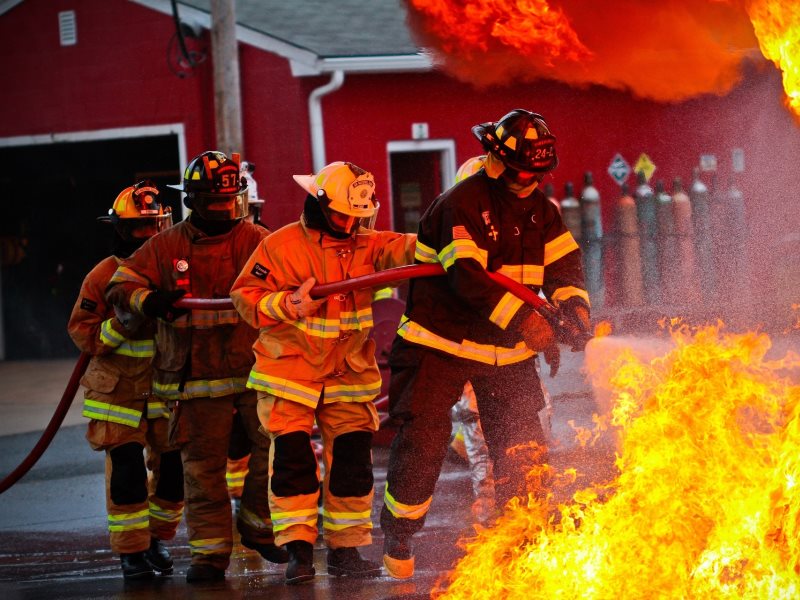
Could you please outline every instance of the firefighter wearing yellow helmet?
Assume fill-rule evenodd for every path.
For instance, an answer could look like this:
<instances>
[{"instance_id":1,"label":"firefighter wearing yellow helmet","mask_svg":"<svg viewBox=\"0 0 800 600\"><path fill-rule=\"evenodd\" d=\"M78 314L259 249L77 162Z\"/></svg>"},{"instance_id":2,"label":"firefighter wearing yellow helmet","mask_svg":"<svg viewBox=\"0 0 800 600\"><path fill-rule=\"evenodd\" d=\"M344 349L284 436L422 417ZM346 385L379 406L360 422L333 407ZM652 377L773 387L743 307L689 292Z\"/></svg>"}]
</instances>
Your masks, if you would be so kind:
<instances>
[{"instance_id":1,"label":"firefighter wearing yellow helmet","mask_svg":"<svg viewBox=\"0 0 800 600\"><path fill-rule=\"evenodd\" d=\"M467 381L472 384L495 473L495 491L499 507L516 494L526 495L523 453L508 452L511 448L535 443L545 449L545 435L537 413L545 406L534 357L540 352L557 365L558 354L554 333L547 320L492 280L486 271L497 271L543 294L563 312L564 319L588 319L588 305L579 247L564 226L555 208L538 187L543 179L558 164L555 139L542 115L518 108L495 122L480 123L471 129L486 153L483 168L441 194L421 218L415 256L417 262L441 264L447 275L411 280L406 311L391 351L390 413L402 422L391 451L381 524L384 535L384 566L394 578L411 578L416 567L411 537L423 527L451 433L450 409L458 402Z\"/></svg>"},{"instance_id":2,"label":"firefighter wearing yellow helmet","mask_svg":"<svg viewBox=\"0 0 800 600\"><path fill-rule=\"evenodd\" d=\"M120 558L124 579L131 580L152 578L155 573L170 574L174 566L163 541L174 537L183 510L183 475L179 450L167 442L168 411L165 403L151 394L154 322L117 309L105 300L104 291L121 261L148 239L171 225L171 212L159 200L159 191L153 182L142 181L123 190L118 196L108 214L98 220L114 224L114 253L94 267L84 280L68 324L68 331L78 348L92 357L81 383L85 386L83 415L89 419L87 438L92 448L106 452L106 501L111 548ZM153 471L154 477L148 487L146 466Z\"/></svg>"},{"instance_id":3,"label":"firefighter wearing yellow helmet","mask_svg":"<svg viewBox=\"0 0 800 600\"><path fill-rule=\"evenodd\" d=\"M371 544L373 484L371 442L379 422L373 400L380 390L381 380L370 335L373 324L371 289L363 289L315 300L308 293L317 281L324 283L355 277L412 262L416 235L369 229L362 225L375 211L375 182L372 175L351 163L334 161L315 174L293 176L307 194L301 218L273 233L261 243L232 287L231 296L243 320L261 330L255 349L256 360L247 385L258 391L260 422L272 441L270 500L277 543L285 546L291 559L286 571L286 583L293 584L314 578L312 549L318 535L319 470L310 438L315 419L321 431L323 440L322 525L329 574L368 578L380 574L380 565L361 557L356 547Z\"/></svg>"},{"instance_id":4,"label":"firefighter wearing yellow helmet","mask_svg":"<svg viewBox=\"0 0 800 600\"><path fill-rule=\"evenodd\" d=\"M317 200L319 211L324 218L327 225L326 229L331 235L342 238L352 236L361 224L362 219L368 220L376 210L375 193L375 183L372 174L362 170L351 163L334 162L321 169L317 175L294 175L294 179L308 194Z\"/></svg>"},{"instance_id":5,"label":"firefighter wearing yellow helmet","mask_svg":"<svg viewBox=\"0 0 800 600\"><path fill-rule=\"evenodd\" d=\"M116 270L108 290L108 298L124 310L156 319L158 331L153 380L153 392L172 406L171 430L180 448L185 473L186 515L191 561L186 577L190 584L224 579L233 547L231 507L226 484L226 465L235 409L239 414L252 444L248 473L245 477L240 510L235 521L243 546L256 550L266 560L279 563L287 561L286 553L275 546L268 502L264 492L269 484L268 462L269 440L259 430L255 393L246 387L247 376L253 363L252 345L258 333L231 310L188 310L175 305L186 294L201 298L226 298L231 285L256 247L269 231L245 220L247 187L240 177L239 156L208 150L193 158L185 170L181 189L186 195L183 202L192 210L189 218L151 238Z\"/></svg>"},{"instance_id":6,"label":"firefighter wearing yellow helmet","mask_svg":"<svg viewBox=\"0 0 800 600\"><path fill-rule=\"evenodd\" d=\"M114 255L120 258L126 258L149 238L172 225L172 219L171 208L162 204L159 199L159 191L155 183L148 180L143 180L132 186L127 187L118 195L106 216L98 217L98 221L112 224L115 232L112 245Z\"/></svg>"}]
</instances>

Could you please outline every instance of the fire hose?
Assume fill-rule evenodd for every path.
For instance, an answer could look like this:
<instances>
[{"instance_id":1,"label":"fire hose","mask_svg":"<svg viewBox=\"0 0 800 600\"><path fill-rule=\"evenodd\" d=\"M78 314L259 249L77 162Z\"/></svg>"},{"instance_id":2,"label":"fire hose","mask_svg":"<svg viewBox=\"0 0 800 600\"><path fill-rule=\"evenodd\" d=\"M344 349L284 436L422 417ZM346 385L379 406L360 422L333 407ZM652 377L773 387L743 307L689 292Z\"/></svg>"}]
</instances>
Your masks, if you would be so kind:
<instances>
[{"instance_id":1,"label":"fire hose","mask_svg":"<svg viewBox=\"0 0 800 600\"><path fill-rule=\"evenodd\" d=\"M0 482L0 494L6 491L28 472L42 455L51 442L64 419L78 389L80 380L88 365L91 355L84 352L79 357L59 403L47 427L33 449L17 468ZM354 290L369 287L377 287L406 279L444 275L445 271L440 264L414 264L385 270L345 280L315 285L310 291L310 296L318 298L336 294L344 294ZM543 299L529 288L499 273L486 272L491 279L526 303L532 306L561 334L561 338L571 344L573 351L582 351L593 336L561 318L556 308ZM198 298L183 298L175 303L176 307L198 310L225 310L234 308L231 298L210 299Z\"/></svg>"},{"instance_id":2,"label":"fire hose","mask_svg":"<svg viewBox=\"0 0 800 600\"><path fill-rule=\"evenodd\" d=\"M29 471L42 455L49 445L63 421L76 393L81 378L86 369L91 358L90 354L83 352L79 357L73 369L71 376L58 405L50 421L38 442L25 459L20 463L18 467L0 482L0 495L8 489Z\"/></svg>"},{"instance_id":3,"label":"fire hose","mask_svg":"<svg viewBox=\"0 0 800 600\"><path fill-rule=\"evenodd\" d=\"M573 351L582 351L593 336L578 325L564 319L556 308L528 287L500 273L486 271L487 275L499 285L533 307L538 313L544 317L559 334L559 338L571 346ZM444 275L446 270L439 264L414 264L385 270L345 280L315 285L309 292L312 297L319 298L335 294L344 294L356 289L379 286L407 279ZM234 308L231 298L208 299L185 297L175 303L176 307L191 309L221 310Z\"/></svg>"}]
</instances>

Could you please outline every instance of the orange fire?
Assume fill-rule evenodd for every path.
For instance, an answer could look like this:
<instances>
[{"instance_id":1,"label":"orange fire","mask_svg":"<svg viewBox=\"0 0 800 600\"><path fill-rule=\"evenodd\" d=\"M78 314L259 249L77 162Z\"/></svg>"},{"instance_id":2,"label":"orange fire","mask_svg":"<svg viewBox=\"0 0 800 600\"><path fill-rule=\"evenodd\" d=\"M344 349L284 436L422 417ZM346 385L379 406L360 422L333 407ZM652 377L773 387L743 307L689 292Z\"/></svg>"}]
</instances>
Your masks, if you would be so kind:
<instances>
[{"instance_id":1,"label":"orange fire","mask_svg":"<svg viewBox=\"0 0 800 600\"><path fill-rule=\"evenodd\" d=\"M752 21L759 43L761 51L765 57L773 61L782 72L784 88L786 92L786 102L795 115L800 115L800 3L777 0L751 0L747 6L747 11Z\"/></svg>"},{"instance_id":2,"label":"orange fire","mask_svg":"<svg viewBox=\"0 0 800 600\"><path fill-rule=\"evenodd\" d=\"M726 94L740 81L742 60L759 58L758 45L763 54L783 70L786 92L795 111L800 112L798 89L798 39L800 35L798 3L781 0L674 0L662 3L621 0L612 4L579 0L405 0L409 8L409 20L422 45L431 49L435 58L454 76L480 86L534 81L544 77L577 86L596 84L629 91L641 97L662 101L681 101L704 93Z\"/></svg>"},{"instance_id":3,"label":"orange fire","mask_svg":"<svg viewBox=\"0 0 800 600\"><path fill-rule=\"evenodd\" d=\"M612 324L608 321L601 321L595 326L594 335L597 338L606 337L612 333Z\"/></svg>"},{"instance_id":4,"label":"orange fire","mask_svg":"<svg viewBox=\"0 0 800 600\"><path fill-rule=\"evenodd\" d=\"M621 435L612 481L593 482L573 469L553 474L552 492L546 500L531 494L526 501L511 503L492 529L478 529L474 538L464 541L466 554L433 594L435 598L461 599L530 598L731 598L799 598L800 594L800 389L787 378L800 367L800 358L791 353L779 360L769 360L770 338L760 333L730 334L715 326L691 332L681 325L672 335L672 349L649 362L622 353L611 370L616 402L609 418ZM565 490L577 482L584 487L565 496Z\"/></svg>"}]
</instances>

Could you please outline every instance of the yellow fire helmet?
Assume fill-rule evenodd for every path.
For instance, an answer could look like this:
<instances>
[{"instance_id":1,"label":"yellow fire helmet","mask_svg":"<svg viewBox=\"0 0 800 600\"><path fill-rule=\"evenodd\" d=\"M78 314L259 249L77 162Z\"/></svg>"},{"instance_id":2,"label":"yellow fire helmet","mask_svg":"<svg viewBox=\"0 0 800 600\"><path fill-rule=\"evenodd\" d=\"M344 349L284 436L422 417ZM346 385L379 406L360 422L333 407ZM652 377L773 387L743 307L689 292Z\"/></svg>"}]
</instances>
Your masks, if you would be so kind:
<instances>
[{"instance_id":1,"label":"yellow fire helmet","mask_svg":"<svg viewBox=\"0 0 800 600\"><path fill-rule=\"evenodd\" d=\"M361 223L361 219L368 219L375 213L375 182L372 174L349 162L336 161L325 166L315 175L293 175L294 180L309 194L316 198L328 224L332 230L342 233L352 234Z\"/></svg>"},{"instance_id":2,"label":"yellow fire helmet","mask_svg":"<svg viewBox=\"0 0 800 600\"><path fill-rule=\"evenodd\" d=\"M126 188L120 192L108 212L108 216L101 217L97 220L112 223L123 239L129 239L133 237L148 237L171 226L172 222L171 208L160 203L158 199L159 191L154 183L148 180L144 180ZM137 230L145 230L150 233L135 234Z\"/></svg>"},{"instance_id":3,"label":"yellow fire helmet","mask_svg":"<svg viewBox=\"0 0 800 600\"><path fill-rule=\"evenodd\" d=\"M478 155L480 156L475 156L468 159L458 168L455 179L455 183L458 183L470 176L475 174L484 166L484 162L486 158L486 155Z\"/></svg>"}]
</instances>

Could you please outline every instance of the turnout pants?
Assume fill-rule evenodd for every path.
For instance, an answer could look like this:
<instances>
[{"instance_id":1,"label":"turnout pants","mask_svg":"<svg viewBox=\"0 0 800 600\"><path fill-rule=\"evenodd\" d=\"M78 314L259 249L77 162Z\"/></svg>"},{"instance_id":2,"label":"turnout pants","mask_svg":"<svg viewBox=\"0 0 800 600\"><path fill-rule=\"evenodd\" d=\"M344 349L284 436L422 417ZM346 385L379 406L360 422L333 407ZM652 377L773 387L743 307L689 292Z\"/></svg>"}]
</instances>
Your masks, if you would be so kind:
<instances>
[{"instance_id":1,"label":"turnout pants","mask_svg":"<svg viewBox=\"0 0 800 600\"><path fill-rule=\"evenodd\" d=\"M88 427L87 439L94 450L106 450L105 473L106 501L111 550L119 554L140 552L149 549L151 537L170 541L175 535L183 511L183 477L179 451L168 444L168 420L164 418L147 419L142 418L137 428L108 421L91 420Z\"/></svg>"},{"instance_id":2,"label":"turnout pants","mask_svg":"<svg viewBox=\"0 0 800 600\"><path fill-rule=\"evenodd\" d=\"M241 499L245 479L249 469L249 461L251 449L251 443L239 412L235 411L233 417L233 422L231 436L229 444L226 471L226 477L229 494L232 499Z\"/></svg>"},{"instance_id":3,"label":"turnout pants","mask_svg":"<svg viewBox=\"0 0 800 600\"><path fill-rule=\"evenodd\" d=\"M325 404L321 400L315 408L264 393L259 393L259 417L272 442L270 450L270 483L269 498L277 544L282 545L295 540L303 540L313 544L317 537L319 486L319 466L310 440L315 418L321 432L323 444L322 517L323 534L326 545L331 549L369 545L371 541L371 509L374 492L371 448L372 436L379 423L373 402L340 402Z\"/></svg>"},{"instance_id":4,"label":"turnout pants","mask_svg":"<svg viewBox=\"0 0 800 600\"><path fill-rule=\"evenodd\" d=\"M399 341L395 343L390 362L392 370L389 393L389 414L402 422L391 446L384 503L381 515L381 527L386 533L404 541L423 527L451 434L450 409L458 402L467 381L471 382L475 392L482 428L494 467L496 497L498 506L502 506L513 496L526 493L526 473L538 462L546 462L545 439L537 412L545 405L534 358L506 366L494 366L463 359Z\"/></svg>"},{"instance_id":5,"label":"turnout pants","mask_svg":"<svg viewBox=\"0 0 800 600\"><path fill-rule=\"evenodd\" d=\"M237 521L237 528L243 539L259 543L273 543L274 539L267 496L268 472L269 438L259 432L255 392L248 391L217 398L202 397L179 401L173 409L170 435L172 441L180 446L185 478L186 518L192 564L207 564L224 569L228 568L232 546L232 514L226 479L226 467L234 410L238 411L252 445L248 472L245 478Z\"/></svg>"}]
</instances>

